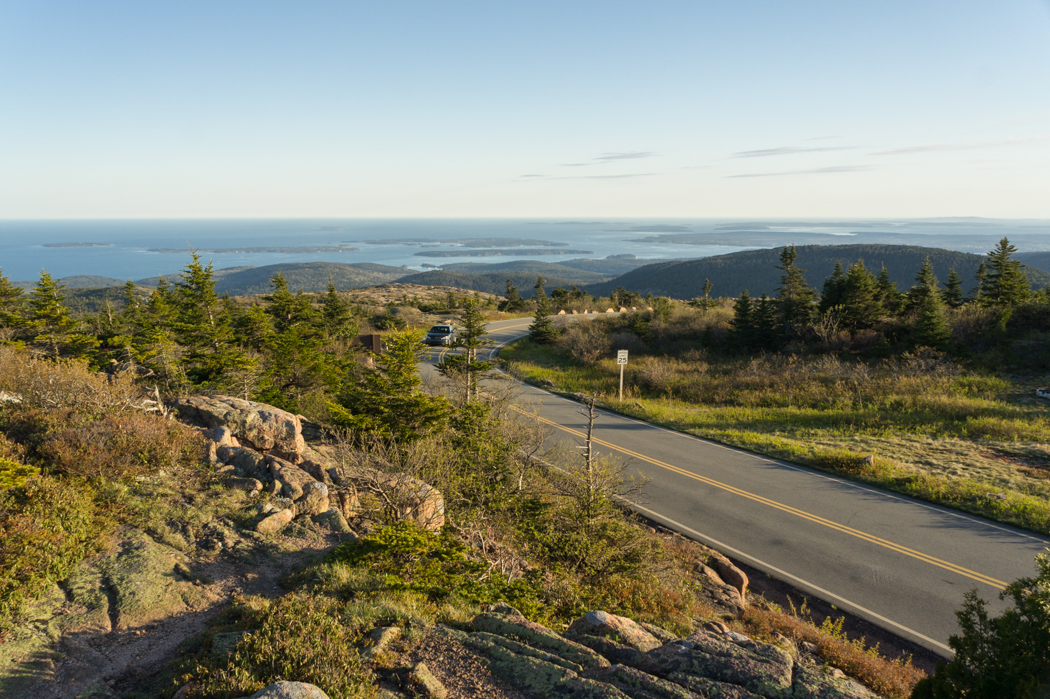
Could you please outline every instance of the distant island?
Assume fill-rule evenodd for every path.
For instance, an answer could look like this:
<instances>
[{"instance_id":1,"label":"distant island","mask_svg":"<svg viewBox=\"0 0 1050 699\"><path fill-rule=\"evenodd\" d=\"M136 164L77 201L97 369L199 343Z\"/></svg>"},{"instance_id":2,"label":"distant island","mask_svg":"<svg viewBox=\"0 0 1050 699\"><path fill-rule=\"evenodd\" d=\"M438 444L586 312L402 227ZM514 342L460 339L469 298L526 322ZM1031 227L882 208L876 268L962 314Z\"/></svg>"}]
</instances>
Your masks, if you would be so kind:
<instances>
[{"instance_id":1,"label":"distant island","mask_svg":"<svg viewBox=\"0 0 1050 699\"><path fill-rule=\"evenodd\" d=\"M375 245L386 244L426 247L434 247L438 245L456 245L469 248L501 248L524 247L567 247L569 243L525 238L471 238L449 239L419 238L393 238L389 239L377 239L358 241L345 241Z\"/></svg>"},{"instance_id":2,"label":"distant island","mask_svg":"<svg viewBox=\"0 0 1050 699\"><path fill-rule=\"evenodd\" d=\"M342 245L323 245L321 246L301 246L279 247L268 246L262 247L245 247L201 249L197 252L228 254L233 253L248 254L261 254L265 253L290 254L335 253L359 252L359 248ZM150 248L149 252L172 254L184 254L188 251L183 248L176 249L166 248Z\"/></svg>"},{"instance_id":3,"label":"distant island","mask_svg":"<svg viewBox=\"0 0 1050 699\"><path fill-rule=\"evenodd\" d=\"M469 249L424 251L415 253L415 256L434 257L481 257L504 256L534 256L580 254L593 254L592 250L564 250L507 248L505 249Z\"/></svg>"},{"instance_id":4,"label":"distant island","mask_svg":"<svg viewBox=\"0 0 1050 699\"><path fill-rule=\"evenodd\" d=\"M100 247L110 247L114 245L110 243L78 242L68 242L66 243L52 243L44 244L43 247L48 248L77 248Z\"/></svg>"}]
</instances>

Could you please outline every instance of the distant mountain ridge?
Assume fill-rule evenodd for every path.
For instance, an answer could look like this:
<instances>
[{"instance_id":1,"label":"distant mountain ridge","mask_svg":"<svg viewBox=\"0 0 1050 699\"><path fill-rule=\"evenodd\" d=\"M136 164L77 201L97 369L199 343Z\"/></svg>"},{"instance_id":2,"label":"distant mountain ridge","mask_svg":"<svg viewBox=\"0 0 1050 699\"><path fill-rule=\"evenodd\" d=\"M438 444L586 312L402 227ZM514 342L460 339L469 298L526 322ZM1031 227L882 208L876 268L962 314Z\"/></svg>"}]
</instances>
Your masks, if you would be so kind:
<instances>
[{"instance_id":1,"label":"distant mountain ridge","mask_svg":"<svg viewBox=\"0 0 1050 699\"><path fill-rule=\"evenodd\" d=\"M667 262L643 266L606 282L586 286L586 290L595 295L607 295L619 286L638 293L682 299L702 296L705 279L709 279L713 285L712 295L716 297L735 297L746 289L752 296L776 294L782 272L777 267L781 248L745 251L692 260ZM938 279L944 283L952 267L962 276L967 291L974 286L974 274L984 259L983 255L916 246L870 244L829 246L819 245L797 246L798 258L795 266L805 270L808 283L819 290L825 278L831 274L837 261L845 268L859 259L876 275L885 264L891 278L902 291L910 287L925 258L929 256ZM1028 265L1026 272L1034 289L1050 286L1050 273Z\"/></svg>"},{"instance_id":2,"label":"distant mountain ridge","mask_svg":"<svg viewBox=\"0 0 1050 699\"><path fill-rule=\"evenodd\" d=\"M282 273L293 291L318 292L326 289L330 275L339 289L361 288L395 281L432 286L449 286L503 295L508 277L524 297L531 297L537 276L543 276L548 289L577 285L596 295L606 296L616 288L686 299L702 295L704 280L709 278L714 286L712 296L736 296L746 288L752 295L775 295L780 279L779 248L745 251L697 259L648 261L626 257L569 260L562 262L520 260L497 263L452 263L431 271L419 272L406 268L370 263L286 263L254 267L238 267L215 270L216 291L234 296L269 293L272 275ZM962 275L967 292L974 284L974 273L985 256L930 247L876 244L831 245L799 245L797 266L805 270L808 283L818 289L839 260L844 268L861 258L874 274L885 264L893 281L903 290L910 287L927 254L939 279L944 283L952 266ZM1050 252L1018 253L1034 289L1050 286ZM126 281L102 276L78 275L60 279L71 290L121 287ZM138 286L156 286L159 276L137 280ZM33 288L34 281L12 282L24 288ZM178 272L165 278L176 281Z\"/></svg>"}]
</instances>

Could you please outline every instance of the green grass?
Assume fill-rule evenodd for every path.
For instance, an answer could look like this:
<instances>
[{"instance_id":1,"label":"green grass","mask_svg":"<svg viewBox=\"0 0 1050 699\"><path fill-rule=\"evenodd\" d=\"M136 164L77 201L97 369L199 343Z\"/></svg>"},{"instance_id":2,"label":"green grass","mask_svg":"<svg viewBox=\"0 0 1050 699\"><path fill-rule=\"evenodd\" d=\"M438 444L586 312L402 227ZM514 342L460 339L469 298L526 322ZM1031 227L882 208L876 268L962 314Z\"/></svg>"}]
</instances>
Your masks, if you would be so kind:
<instances>
[{"instance_id":1,"label":"green grass","mask_svg":"<svg viewBox=\"0 0 1050 699\"><path fill-rule=\"evenodd\" d=\"M796 360L684 360L661 357L635 357L626 375L624 403L615 401L619 367L610 359L584 367L559 347L540 347L526 340L505 348L500 355L512 374L531 383L554 386L561 392L605 393L604 407L646 421L719 442L839 474L908 495L1042 533L1050 533L1050 410L1022 398L1019 390L1001 378L971 373L939 360L920 357L875 366L851 364L827 357L807 363ZM874 465L862 463L868 454L876 456Z\"/></svg>"}]
</instances>

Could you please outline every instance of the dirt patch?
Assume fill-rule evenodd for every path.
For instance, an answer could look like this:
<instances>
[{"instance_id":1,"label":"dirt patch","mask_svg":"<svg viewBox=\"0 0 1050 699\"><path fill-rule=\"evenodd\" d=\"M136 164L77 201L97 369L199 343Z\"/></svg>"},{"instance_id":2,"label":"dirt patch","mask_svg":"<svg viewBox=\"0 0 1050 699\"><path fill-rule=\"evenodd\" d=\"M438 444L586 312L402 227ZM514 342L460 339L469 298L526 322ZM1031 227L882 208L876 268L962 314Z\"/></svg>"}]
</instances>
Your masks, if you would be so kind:
<instances>
[{"instance_id":1,"label":"dirt patch","mask_svg":"<svg viewBox=\"0 0 1050 699\"><path fill-rule=\"evenodd\" d=\"M525 699L529 696L492 674L476 655L457 642L429 635L407 657L408 664L412 666L423 661L429 670L448 690L448 699L473 699L483 697L487 699Z\"/></svg>"}]
</instances>

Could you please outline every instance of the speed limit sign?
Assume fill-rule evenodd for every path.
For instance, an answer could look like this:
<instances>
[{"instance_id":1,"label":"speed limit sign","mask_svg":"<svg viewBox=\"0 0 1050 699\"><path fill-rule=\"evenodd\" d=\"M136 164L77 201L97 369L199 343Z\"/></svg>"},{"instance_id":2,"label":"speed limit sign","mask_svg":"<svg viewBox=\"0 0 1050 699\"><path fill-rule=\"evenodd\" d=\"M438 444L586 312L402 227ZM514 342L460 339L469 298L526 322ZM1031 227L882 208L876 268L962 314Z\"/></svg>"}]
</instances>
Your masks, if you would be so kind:
<instances>
[{"instance_id":1,"label":"speed limit sign","mask_svg":"<svg viewBox=\"0 0 1050 699\"><path fill-rule=\"evenodd\" d=\"M617 357L617 364L624 365L628 363L628 350L618 350Z\"/></svg>"}]
</instances>

